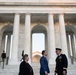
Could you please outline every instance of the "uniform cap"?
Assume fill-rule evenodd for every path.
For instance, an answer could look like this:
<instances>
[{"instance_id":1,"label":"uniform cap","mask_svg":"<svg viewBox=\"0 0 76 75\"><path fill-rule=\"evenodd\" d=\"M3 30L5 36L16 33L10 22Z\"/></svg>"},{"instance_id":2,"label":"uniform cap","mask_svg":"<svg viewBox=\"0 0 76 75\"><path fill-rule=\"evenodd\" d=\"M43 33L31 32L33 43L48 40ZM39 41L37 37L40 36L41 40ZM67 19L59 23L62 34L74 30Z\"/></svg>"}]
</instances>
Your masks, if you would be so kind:
<instances>
[{"instance_id":1,"label":"uniform cap","mask_svg":"<svg viewBox=\"0 0 76 75\"><path fill-rule=\"evenodd\" d=\"M56 48L56 50L62 51L62 49L60 48Z\"/></svg>"}]
</instances>

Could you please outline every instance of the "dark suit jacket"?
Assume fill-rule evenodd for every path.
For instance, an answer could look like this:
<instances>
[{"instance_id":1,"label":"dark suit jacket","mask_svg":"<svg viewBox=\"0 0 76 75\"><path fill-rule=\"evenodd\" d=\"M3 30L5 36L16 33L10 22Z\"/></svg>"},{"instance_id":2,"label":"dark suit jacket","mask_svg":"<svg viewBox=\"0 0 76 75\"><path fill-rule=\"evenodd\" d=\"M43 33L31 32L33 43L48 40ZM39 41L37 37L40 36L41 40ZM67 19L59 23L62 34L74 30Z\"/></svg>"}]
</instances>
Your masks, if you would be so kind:
<instances>
[{"instance_id":1,"label":"dark suit jacket","mask_svg":"<svg viewBox=\"0 0 76 75\"><path fill-rule=\"evenodd\" d=\"M6 57L6 53L2 53L1 57L3 58L1 59L5 59Z\"/></svg>"},{"instance_id":2,"label":"dark suit jacket","mask_svg":"<svg viewBox=\"0 0 76 75\"><path fill-rule=\"evenodd\" d=\"M50 72L49 69L48 65L48 61L47 61L46 57L42 56L40 60L40 66L41 64L40 71L40 75L45 75L45 70L48 74Z\"/></svg>"},{"instance_id":3,"label":"dark suit jacket","mask_svg":"<svg viewBox=\"0 0 76 75\"><path fill-rule=\"evenodd\" d=\"M32 67L28 64L30 63L26 63L24 60L23 62L21 62L19 70L19 75L35 75L33 74L33 70Z\"/></svg>"},{"instance_id":4,"label":"dark suit jacket","mask_svg":"<svg viewBox=\"0 0 76 75\"><path fill-rule=\"evenodd\" d=\"M59 55L56 59L56 65L55 72L59 74L62 74L64 70L65 71L67 72L68 62L67 58L65 54L63 54Z\"/></svg>"}]
</instances>

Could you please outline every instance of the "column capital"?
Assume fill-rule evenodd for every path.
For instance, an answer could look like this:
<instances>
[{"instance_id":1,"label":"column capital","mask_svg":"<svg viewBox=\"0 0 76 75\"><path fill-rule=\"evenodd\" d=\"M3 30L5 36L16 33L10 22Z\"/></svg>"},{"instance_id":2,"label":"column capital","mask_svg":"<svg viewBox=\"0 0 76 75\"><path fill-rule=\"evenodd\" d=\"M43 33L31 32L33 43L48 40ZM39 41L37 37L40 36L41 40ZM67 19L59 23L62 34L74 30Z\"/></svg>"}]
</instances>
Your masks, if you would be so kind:
<instances>
[{"instance_id":1,"label":"column capital","mask_svg":"<svg viewBox=\"0 0 76 75\"><path fill-rule=\"evenodd\" d=\"M58 14L59 16L62 15L64 16L64 13L60 13Z\"/></svg>"},{"instance_id":2,"label":"column capital","mask_svg":"<svg viewBox=\"0 0 76 75\"><path fill-rule=\"evenodd\" d=\"M14 15L20 15L20 13L14 13Z\"/></svg>"},{"instance_id":3,"label":"column capital","mask_svg":"<svg viewBox=\"0 0 76 75\"><path fill-rule=\"evenodd\" d=\"M69 35L71 33L67 32L66 31L66 35Z\"/></svg>"},{"instance_id":4,"label":"column capital","mask_svg":"<svg viewBox=\"0 0 76 75\"><path fill-rule=\"evenodd\" d=\"M30 15L32 14L28 12L26 13L24 14L26 15Z\"/></svg>"},{"instance_id":5,"label":"column capital","mask_svg":"<svg viewBox=\"0 0 76 75\"><path fill-rule=\"evenodd\" d=\"M11 35L12 34L8 34L9 38Z\"/></svg>"},{"instance_id":6,"label":"column capital","mask_svg":"<svg viewBox=\"0 0 76 75\"><path fill-rule=\"evenodd\" d=\"M10 36L12 34L10 33L6 33L6 35Z\"/></svg>"},{"instance_id":7,"label":"column capital","mask_svg":"<svg viewBox=\"0 0 76 75\"><path fill-rule=\"evenodd\" d=\"M48 15L53 15L54 17L54 13L48 13Z\"/></svg>"}]
</instances>

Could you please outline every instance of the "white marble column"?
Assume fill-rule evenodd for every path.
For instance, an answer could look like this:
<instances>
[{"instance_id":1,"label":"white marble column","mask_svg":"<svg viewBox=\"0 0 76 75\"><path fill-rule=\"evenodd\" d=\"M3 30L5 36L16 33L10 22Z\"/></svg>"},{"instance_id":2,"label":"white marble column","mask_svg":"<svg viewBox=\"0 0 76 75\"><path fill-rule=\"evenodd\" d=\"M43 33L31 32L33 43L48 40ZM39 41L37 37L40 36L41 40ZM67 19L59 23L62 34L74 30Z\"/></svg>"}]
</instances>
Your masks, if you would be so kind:
<instances>
[{"instance_id":1,"label":"white marble column","mask_svg":"<svg viewBox=\"0 0 76 75\"><path fill-rule=\"evenodd\" d=\"M75 45L74 36L75 35L71 34L71 43L72 49L73 57L75 57Z\"/></svg>"},{"instance_id":2,"label":"white marble column","mask_svg":"<svg viewBox=\"0 0 76 75\"><path fill-rule=\"evenodd\" d=\"M71 56L70 47L69 38L69 34L67 32L67 41L68 53L69 58Z\"/></svg>"},{"instance_id":3,"label":"white marble column","mask_svg":"<svg viewBox=\"0 0 76 75\"><path fill-rule=\"evenodd\" d=\"M76 33L75 35L75 59L76 57Z\"/></svg>"},{"instance_id":4,"label":"white marble column","mask_svg":"<svg viewBox=\"0 0 76 75\"><path fill-rule=\"evenodd\" d=\"M65 27L64 16L65 15L61 14L59 16L59 21L60 29L60 33L61 43L62 53L66 54L67 58L68 56L68 51L67 47L66 34Z\"/></svg>"},{"instance_id":5,"label":"white marble column","mask_svg":"<svg viewBox=\"0 0 76 75\"><path fill-rule=\"evenodd\" d=\"M9 64L16 65L14 64L18 64L18 43L19 39L18 41L19 37L19 28L20 18L20 14L17 14L16 12L14 19L13 34L13 39L12 50L11 61L10 59Z\"/></svg>"},{"instance_id":6,"label":"white marble column","mask_svg":"<svg viewBox=\"0 0 76 75\"><path fill-rule=\"evenodd\" d=\"M6 57L9 57L10 53L10 44L11 38L11 34L8 34L7 44L6 51Z\"/></svg>"},{"instance_id":7,"label":"white marble column","mask_svg":"<svg viewBox=\"0 0 76 75\"><path fill-rule=\"evenodd\" d=\"M48 54L48 42L47 33L44 33L45 37L45 49L47 52Z\"/></svg>"},{"instance_id":8,"label":"white marble column","mask_svg":"<svg viewBox=\"0 0 76 75\"><path fill-rule=\"evenodd\" d=\"M68 52L69 64L71 64L71 53L70 48L71 50L70 46L69 35L69 33L67 33L67 45L68 49L67 47L68 51Z\"/></svg>"},{"instance_id":9,"label":"white marble column","mask_svg":"<svg viewBox=\"0 0 76 75\"><path fill-rule=\"evenodd\" d=\"M3 34L2 39L2 49L1 47L3 53L4 50L5 52L5 42L6 34Z\"/></svg>"},{"instance_id":10,"label":"white marble column","mask_svg":"<svg viewBox=\"0 0 76 75\"><path fill-rule=\"evenodd\" d=\"M29 60L30 58L29 62L31 63L31 58L30 60L31 52L30 54L31 50L31 31L30 27L31 23L31 16L28 12L25 16L25 30L24 34L25 38L24 43L24 53L29 55Z\"/></svg>"},{"instance_id":11,"label":"white marble column","mask_svg":"<svg viewBox=\"0 0 76 75\"><path fill-rule=\"evenodd\" d=\"M48 56L49 64L55 64L55 60L56 56L55 51L55 36L54 27L54 23L53 14L48 14Z\"/></svg>"},{"instance_id":12,"label":"white marble column","mask_svg":"<svg viewBox=\"0 0 76 75\"><path fill-rule=\"evenodd\" d=\"M2 53L2 33L0 33L0 56L1 56ZM1 61L1 57L0 58L0 62Z\"/></svg>"}]
</instances>

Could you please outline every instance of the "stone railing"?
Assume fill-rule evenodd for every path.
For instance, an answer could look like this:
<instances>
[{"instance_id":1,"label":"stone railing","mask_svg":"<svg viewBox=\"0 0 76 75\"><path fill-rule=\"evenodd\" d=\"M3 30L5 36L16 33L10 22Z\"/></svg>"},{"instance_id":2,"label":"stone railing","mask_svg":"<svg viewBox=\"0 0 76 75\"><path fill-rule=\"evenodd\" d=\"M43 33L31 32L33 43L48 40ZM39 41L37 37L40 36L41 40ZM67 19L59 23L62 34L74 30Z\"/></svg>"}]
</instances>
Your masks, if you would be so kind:
<instances>
[{"instance_id":1,"label":"stone railing","mask_svg":"<svg viewBox=\"0 0 76 75\"><path fill-rule=\"evenodd\" d=\"M72 56L70 56L71 58L71 62L73 65L75 60L76 62L76 58Z\"/></svg>"}]
</instances>

